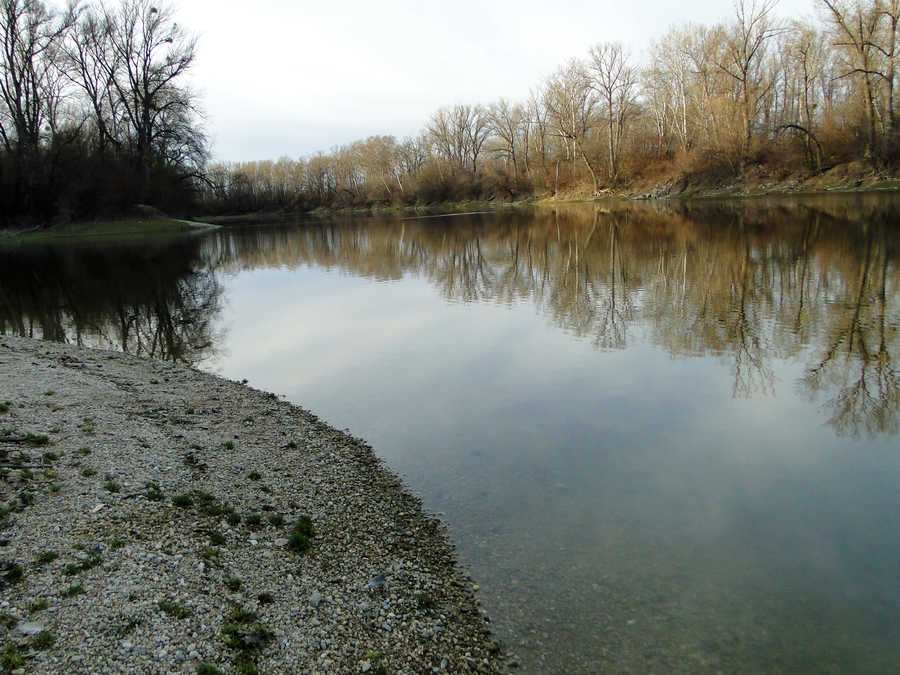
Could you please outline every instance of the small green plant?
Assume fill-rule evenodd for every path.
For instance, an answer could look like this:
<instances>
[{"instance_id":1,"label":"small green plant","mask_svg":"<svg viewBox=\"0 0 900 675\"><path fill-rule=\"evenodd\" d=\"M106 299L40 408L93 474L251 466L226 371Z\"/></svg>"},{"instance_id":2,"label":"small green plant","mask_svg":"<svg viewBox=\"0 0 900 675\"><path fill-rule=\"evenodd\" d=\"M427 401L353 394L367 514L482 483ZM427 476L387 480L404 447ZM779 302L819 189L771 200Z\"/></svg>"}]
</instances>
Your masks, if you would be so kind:
<instances>
[{"instance_id":1,"label":"small green plant","mask_svg":"<svg viewBox=\"0 0 900 675\"><path fill-rule=\"evenodd\" d=\"M4 562L0 564L0 581L2 581L9 585L17 583L24 577L24 569L18 563L12 562Z\"/></svg>"},{"instance_id":2,"label":"small green plant","mask_svg":"<svg viewBox=\"0 0 900 675\"><path fill-rule=\"evenodd\" d=\"M49 433L54 434L59 434L61 430L59 426L55 426L50 429L49 428Z\"/></svg>"},{"instance_id":3,"label":"small green plant","mask_svg":"<svg viewBox=\"0 0 900 675\"><path fill-rule=\"evenodd\" d=\"M257 481L261 479L262 477L260 473L256 471L253 471L248 474L248 479L252 481Z\"/></svg>"},{"instance_id":4,"label":"small green plant","mask_svg":"<svg viewBox=\"0 0 900 675\"><path fill-rule=\"evenodd\" d=\"M45 446L49 444L49 440L48 436L44 435L39 435L28 433L25 438L25 443L30 446L35 447Z\"/></svg>"},{"instance_id":5,"label":"small green plant","mask_svg":"<svg viewBox=\"0 0 900 675\"><path fill-rule=\"evenodd\" d=\"M90 467L84 467L80 473L82 477L89 478L94 476L98 473L96 470Z\"/></svg>"},{"instance_id":6,"label":"small green plant","mask_svg":"<svg viewBox=\"0 0 900 675\"><path fill-rule=\"evenodd\" d=\"M313 528L312 521L308 516L300 516L294 523L291 529L291 533L288 539L288 548L293 551L298 553L302 553L308 550L311 546L311 540L315 533Z\"/></svg>"},{"instance_id":7,"label":"small green plant","mask_svg":"<svg viewBox=\"0 0 900 675\"><path fill-rule=\"evenodd\" d=\"M168 601L164 600L159 602L158 605L161 611L170 616L177 619L183 619L188 617L192 613L189 609L173 601Z\"/></svg>"},{"instance_id":8,"label":"small green plant","mask_svg":"<svg viewBox=\"0 0 900 675\"><path fill-rule=\"evenodd\" d=\"M218 557L218 550L212 547L205 547L201 550L200 555L207 560L212 560Z\"/></svg>"},{"instance_id":9,"label":"small green plant","mask_svg":"<svg viewBox=\"0 0 900 675\"><path fill-rule=\"evenodd\" d=\"M236 607L226 618L226 622L222 629L222 635L225 645L230 648L241 652L241 659L251 664L255 653L270 643L274 638L274 634L259 621L255 613Z\"/></svg>"},{"instance_id":10,"label":"small green plant","mask_svg":"<svg viewBox=\"0 0 900 675\"><path fill-rule=\"evenodd\" d=\"M76 452L82 456L86 456L92 454L92 450L90 448L86 447L81 447L83 448L79 448Z\"/></svg>"},{"instance_id":11,"label":"small green plant","mask_svg":"<svg viewBox=\"0 0 900 675\"><path fill-rule=\"evenodd\" d=\"M210 531L209 533L210 543L215 546L221 546L226 544L226 539L225 535L217 531Z\"/></svg>"},{"instance_id":12,"label":"small green plant","mask_svg":"<svg viewBox=\"0 0 900 675\"><path fill-rule=\"evenodd\" d=\"M48 550L39 553L35 558L34 562L38 565L45 565L50 563L56 560L60 556L56 551Z\"/></svg>"},{"instance_id":13,"label":"small green plant","mask_svg":"<svg viewBox=\"0 0 900 675\"><path fill-rule=\"evenodd\" d=\"M53 396L57 393L53 390L48 390L44 392L45 397L46 396Z\"/></svg>"},{"instance_id":14,"label":"small green plant","mask_svg":"<svg viewBox=\"0 0 900 675\"><path fill-rule=\"evenodd\" d=\"M42 473L43 478L50 480L56 479L58 476L58 472L54 470L50 469L45 469Z\"/></svg>"},{"instance_id":15,"label":"small green plant","mask_svg":"<svg viewBox=\"0 0 900 675\"><path fill-rule=\"evenodd\" d=\"M181 494L173 497L172 502L174 506L181 508L189 508L193 505L193 501L190 495L186 494Z\"/></svg>"},{"instance_id":16,"label":"small green plant","mask_svg":"<svg viewBox=\"0 0 900 675\"><path fill-rule=\"evenodd\" d=\"M246 624L251 623L257 620L258 616L255 612L250 611L238 606L231 611L226 618L228 623L237 624Z\"/></svg>"},{"instance_id":17,"label":"small green plant","mask_svg":"<svg viewBox=\"0 0 900 675\"><path fill-rule=\"evenodd\" d=\"M298 447L297 443L294 441L290 441L286 446L287 448L292 450L296 450Z\"/></svg>"},{"instance_id":18,"label":"small green plant","mask_svg":"<svg viewBox=\"0 0 900 675\"><path fill-rule=\"evenodd\" d=\"M18 623L18 619L6 613L0 613L0 626L8 630L12 629Z\"/></svg>"},{"instance_id":19,"label":"small green plant","mask_svg":"<svg viewBox=\"0 0 900 675\"><path fill-rule=\"evenodd\" d=\"M25 663L24 659L18 651L18 647L14 644L7 644L0 655L0 668L4 672L12 672L24 667Z\"/></svg>"},{"instance_id":20,"label":"small green plant","mask_svg":"<svg viewBox=\"0 0 900 675\"><path fill-rule=\"evenodd\" d=\"M196 675L221 675L221 671L214 665L209 663L202 663L197 666L196 671Z\"/></svg>"},{"instance_id":21,"label":"small green plant","mask_svg":"<svg viewBox=\"0 0 900 675\"><path fill-rule=\"evenodd\" d=\"M49 601L42 598L31 602L28 608L30 612L37 612L45 610L49 607Z\"/></svg>"},{"instance_id":22,"label":"small green plant","mask_svg":"<svg viewBox=\"0 0 900 675\"><path fill-rule=\"evenodd\" d=\"M102 558L96 554L92 554L85 559L78 563L70 564L63 569L65 575L72 576L94 568L102 564Z\"/></svg>"},{"instance_id":23,"label":"small green plant","mask_svg":"<svg viewBox=\"0 0 900 675\"><path fill-rule=\"evenodd\" d=\"M421 609L430 609L434 608L435 604L434 598L430 594L423 592L414 594L414 599L418 608Z\"/></svg>"},{"instance_id":24,"label":"small green plant","mask_svg":"<svg viewBox=\"0 0 900 675\"><path fill-rule=\"evenodd\" d=\"M5 402L0 402L0 414L7 413L13 404L9 401L3 401Z\"/></svg>"},{"instance_id":25,"label":"small green plant","mask_svg":"<svg viewBox=\"0 0 900 675\"><path fill-rule=\"evenodd\" d=\"M271 489L266 485L262 484L264 485L260 485L260 489L263 493L267 494L271 494Z\"/></svg>"},{"instance_id":26,"label":"small green plant","mask_svg":"<svg viewBox=\"0 0 900 675\"><path fill-rule=\"evenodd\" d=\"M236 675L258 675L259 671L255 664L249 655L237 658L234 665Z\"/></svg>"},{"instance_id":27,"label":"small green plant","mask_svg":"<svg viewBox=\"0 0 900 675\"><path fill-rule=\"evenodd\" d=\"M113 481L108 481L104 483L104 489L111 493L119 493L122 487L117 483Z\"/></svg>"},{"instance_id":28,"label":"small green plant","mask_svg":"<svg viewBox=\"0 0 900 675\"><path fill-rule=\"evenodd\" d=\"M50 451L42 453L42 459L47 462L52 462L56 461L60 459L62 455L61 453L49 452Z\"/></svg>"},{"instance_id":29,"label":"small green plant","mask_svg":"<svg viewBox=\"0 0 900 675\"><path fill-rule=\"evenodd\" d=\"M43 631L34 636L32 642L32 646L38 650L47 650L55 643L55 636L48 631Z\"/></svg>"},{"instance_id":30,"label":"small green plant","mask_svg":"<svg viewBox=\"0 0 900 675\"><path fill-rule=\"evenodd\" d=\"M223 512L223 508L218 504L215 496L210 493L202 491L196 492L196 498L199 505L199 511L205 515L216 517Z\"/></svg>"},{"instance_id":31,"label":"small green plant","mask_svg":"<svg viewBox=\"0 0 900 675\"><path fill-rule=\"evenodd\" d=\"M280 528L284 526L285 521L283 515L276 513L271 513L267 518L269 523L274 527Z\"/></svg>"},{"instance_id":32,"label":"small green plant","mask_svg":"<svg viewBox=\"0 0 900 675\"><path fill-rule=\"evenodd\" d=\"M159 485L154 482L147 482L145 486L146 491L145 496L149 501L163 501L164 497Z\"/></svg>"},{"instance_id":33,"label":"small green plant","mask_svg":"<svg viewBox=\"0 0 900 675\"><path fill-rule=\"evenodd\" d=\"M34 474L31 470L27 469L20 469L20 478L24 481L32 480L34 478Z\"/></svg>"},{"instance_id":34,"label":"small green plant","mask_svg":"<svg viewBox=\"0 0 900 675\"><path fill-rule=\"evenodd\" d=\"M235 447L235 443L234 445L233 441L228 440L230 441L225 441L222 445L225 449L229 450L233 450Z\"/></svg>"},{"instance_id":35,"label":"small green plant","mask_svg":"<svg viewBox=\"0 0 900 675\"><path fill-rule=\"evenodd\" d=\"M232 592L236 592L240 590L242 583L240 579L234 578L229 578L224 582L226 587Z\"/></svg>"},{"instance_id":36,"label":"small green plant","mask_svg":"<svg viewBox=\"0 0 900 675\"><path fill-rule=\"evenodd\" d=\"M57 484L52 484L49 488L50 493L55 494L59 493L61 490L61 485Z\"/></svg>"},{"instance_id":37,"label":"small green plant","mask_svg":"<svg viewBox=\"0 0 900 675\"><path fill-rule=\"evenodd\" d=\"M121 616L122 622L116 626L115 631L116 637L123 638L132 633L142 622L140 617L134 616Z\"/></svg>"},{"instance_id":38,"label":"small green plant","mask_svg":"<svg viewBox=\"0 0 900 675\"><path fill-rule=\"evenodd\" d=\"M227 523L233 527L239 525L241 521L241 516L237 512L233 511L227 513L226 518Z\"/></svg>"},{"instance_id":39,"label":"small green plant","mask_svg":"<svg viewBox=\"0 0 900 675\"><path fill-rule=\"evenodd\" d=\"M81 584L77 584L68 586L63 593L64 597L73 597L77 595L84 594L85 590Z\"/></svg>"},{"instance_id":40,"label":"small green plant","mask_svg":"<svg viewBox=\"0 0 900 675\"><path fill-rule=\"evenodd\" d=\"M110 548L113 550L117 550L122 548L126 546L126 541L119 539L113 539L110 543Z\"/></svg>"},{"instance_id":41,"label":"small green plant","mask_svg":"<svg viewBox=\"0 0 900 675\"><path fill-rule=\"evenodd\" d=\"M260 605L272 604L275 602L274 597L271 593L265 592L258 595L257 600Z\"/></svg>"}]
</instances>

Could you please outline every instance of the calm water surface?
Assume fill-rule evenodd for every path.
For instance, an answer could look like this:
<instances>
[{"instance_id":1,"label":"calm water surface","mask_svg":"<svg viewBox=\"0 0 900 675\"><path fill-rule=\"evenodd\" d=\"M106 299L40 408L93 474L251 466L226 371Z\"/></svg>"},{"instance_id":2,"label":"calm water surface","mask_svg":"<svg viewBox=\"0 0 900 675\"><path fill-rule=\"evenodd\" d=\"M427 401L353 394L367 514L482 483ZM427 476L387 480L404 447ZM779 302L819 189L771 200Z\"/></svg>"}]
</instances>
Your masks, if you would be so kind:
<instances>
[{"instance_id":1,"label":"calm water surface","mask_svg":"<svg viewBox=\"0 0 900 675\"><path fill-rule=\"evenodd\" d=\"M224 231L154 247L0 250L0 329L179 359L280 394L368 441L431 510L441 512L502 638L529 672L892 672L900 671L900 391L893 357L898 355L900 210L887 198L861 197L682 206L593 207L407 220L374 219Z\"/></svg>"}]
</instances>

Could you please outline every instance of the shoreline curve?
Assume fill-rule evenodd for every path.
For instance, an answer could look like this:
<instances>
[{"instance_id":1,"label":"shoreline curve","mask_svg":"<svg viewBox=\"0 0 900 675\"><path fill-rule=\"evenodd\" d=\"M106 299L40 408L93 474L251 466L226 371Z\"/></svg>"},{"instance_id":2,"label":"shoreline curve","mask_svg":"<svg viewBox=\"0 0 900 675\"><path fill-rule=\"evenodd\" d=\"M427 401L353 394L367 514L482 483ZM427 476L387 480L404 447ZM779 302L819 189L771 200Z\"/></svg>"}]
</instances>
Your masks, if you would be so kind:
<instances>
[{"instance_id":1,"label":"shoreline curve","mask_svg":"<svg viewBox=\"0 0 900 675\"><path fill-rule=\"evenodd\" d=\"M313 414L269 394L186 366L68 345L0 335L0 518L0 629L5 651L22 672L195 672L202 664L225 673L252 666L263 672L507 672L517 665L494 640L469 578L459 568L444 524L424 512L421 504L364 442L319 421ZM312 523L308 549L294 535Z\"/></svg>"}]
</instances>

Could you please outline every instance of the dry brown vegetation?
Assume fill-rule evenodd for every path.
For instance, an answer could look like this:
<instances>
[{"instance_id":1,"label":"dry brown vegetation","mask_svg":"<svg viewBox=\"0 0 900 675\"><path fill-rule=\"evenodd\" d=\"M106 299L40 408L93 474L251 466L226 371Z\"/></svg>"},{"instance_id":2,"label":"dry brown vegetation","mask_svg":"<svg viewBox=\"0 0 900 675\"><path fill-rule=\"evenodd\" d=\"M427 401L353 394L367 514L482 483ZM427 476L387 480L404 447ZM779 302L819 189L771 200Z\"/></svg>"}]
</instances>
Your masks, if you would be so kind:
<instances>
[{"instance_id":1,"label":"dry brown vegetation","mask_svg":"<svg viewBox=\"0 0 900 675\"><path fill-rule=\"evenodd\" d=\"M277 208L336 207L430 203L468 199L513 199L532 196L585 197L613 192L655 196L715 190L736 186L797 189L800 181L858 161L826 185L848 185L893 171L899 159L895 117L895 55L900 3L896 0L811 0L818 19L811 22L778 18L774 0L739 0L731 20L712 26L689 24L674 27L649 45L649 60L642 67L621 43L600 43L589 48L586 58L570 60L537 86L526 101L452 106L435 111L418 136L399 140L391 136L374 136L307 158L210 165L204 199L209 210L238 212ZM805 186L815 190L815 179Z\"/></svg>"}]
</instances>

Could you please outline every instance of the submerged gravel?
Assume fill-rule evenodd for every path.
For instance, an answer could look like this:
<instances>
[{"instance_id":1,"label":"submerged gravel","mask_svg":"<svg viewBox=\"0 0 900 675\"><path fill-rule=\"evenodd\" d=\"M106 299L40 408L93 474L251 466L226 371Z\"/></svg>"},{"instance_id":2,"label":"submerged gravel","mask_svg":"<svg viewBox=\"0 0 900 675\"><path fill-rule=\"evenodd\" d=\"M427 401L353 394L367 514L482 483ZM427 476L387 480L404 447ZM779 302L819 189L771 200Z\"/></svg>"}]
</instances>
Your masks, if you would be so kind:
<instances>
[{"instance_id":1,"label":"submerged gravel","mask_svg":"<svg viewBox=\"0 0 900 675\"><path fill-rule=\"evenodd\" d=\"M0 343L0 500L4 516L0 525L0 672L195 672L204 663L224 672L487 672L505 672L508 668L468 579L459 570L442 523L429 516L364 442L319 422L316 417L269 394L186 367L113 353L3 336Z\"/></svg>"}]
</instances>

